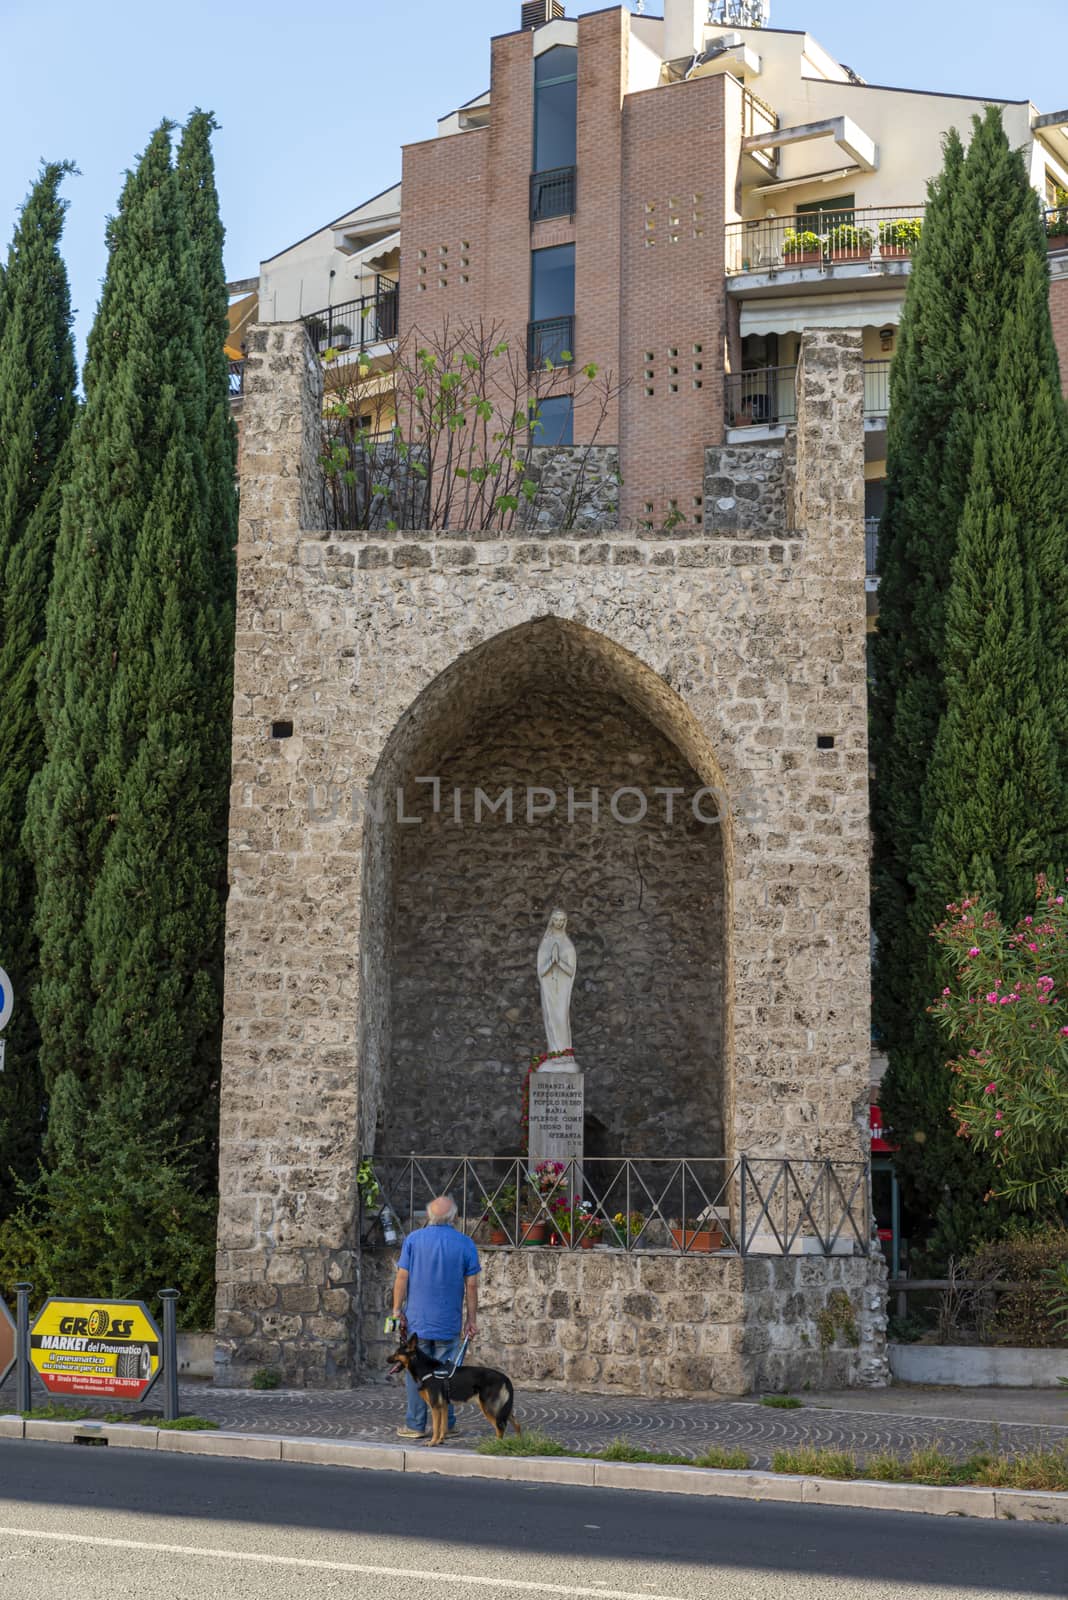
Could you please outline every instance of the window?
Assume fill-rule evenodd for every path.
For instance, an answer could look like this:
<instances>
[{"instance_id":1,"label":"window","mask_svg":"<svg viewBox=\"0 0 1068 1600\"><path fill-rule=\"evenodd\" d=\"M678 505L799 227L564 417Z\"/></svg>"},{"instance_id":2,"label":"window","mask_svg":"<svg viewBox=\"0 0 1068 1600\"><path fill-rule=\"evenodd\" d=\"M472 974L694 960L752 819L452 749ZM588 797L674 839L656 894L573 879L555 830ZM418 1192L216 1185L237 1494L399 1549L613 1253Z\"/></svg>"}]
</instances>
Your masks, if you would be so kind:
<instances>
[{"instance_id":1,"label":"window","mask_svg":"<svg viewBox=\"0 0 1068 1600\"><path fill-rule=\"evenodd\" d=\"M561 395L542 399L536 406L537 415L533 422L533 441L536 446L569 446L573 444L573 395Z\"/></svg>"},{"instance_id":2,"label":"window","mask_svg":"<svg viewBox=\"0 0 1068 1600\"><path fill-rule=\"evenodd\" d=\"M534 134L533 173L539 173L551 169L575 166L576 160L577 138L577 47L559 45L534 58Z\"/></svg>"},{"instance_id":3,"label":"window","mask_svg":"<svg viewBox=\"0 0 1068 1600\"><path fill-rule=\"evenodd\" d=\"M531 320L536 322L573 316L575 305L575 247L573 243L532 251L531 294Z\"/></svg>"},{"instance_id":4,"label":"window","mask_svg":"<svg viewBox=\"0 0 1068 1600\"><path fill-rule=\"evenodd\" d=\"M853 225L855 216L855 195L850 194L812 202L797 204L795 215L812 219L812 231L823 234L840 225Z\"/></svg>"}]
</instances>

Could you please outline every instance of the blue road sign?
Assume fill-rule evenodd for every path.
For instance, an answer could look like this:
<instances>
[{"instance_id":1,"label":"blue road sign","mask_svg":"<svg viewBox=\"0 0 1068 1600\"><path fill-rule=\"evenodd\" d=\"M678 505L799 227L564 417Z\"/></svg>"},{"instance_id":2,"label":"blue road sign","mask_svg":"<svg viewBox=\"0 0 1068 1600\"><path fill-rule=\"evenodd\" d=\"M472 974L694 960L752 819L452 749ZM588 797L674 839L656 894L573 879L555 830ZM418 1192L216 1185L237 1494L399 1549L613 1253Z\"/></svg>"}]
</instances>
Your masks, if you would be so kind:
<instances>
[{"instance_id":1,"label":"blue road sign","mask_svg":"<svg viewBox=\"0 0 1068 1600\"><path fill-rule=\"evenodd\" d=\"M5 971L0 967L0 1031L6 1026L12 1014L14 1006L14 995L11 982Z\"/></svg>"}]
</instances>

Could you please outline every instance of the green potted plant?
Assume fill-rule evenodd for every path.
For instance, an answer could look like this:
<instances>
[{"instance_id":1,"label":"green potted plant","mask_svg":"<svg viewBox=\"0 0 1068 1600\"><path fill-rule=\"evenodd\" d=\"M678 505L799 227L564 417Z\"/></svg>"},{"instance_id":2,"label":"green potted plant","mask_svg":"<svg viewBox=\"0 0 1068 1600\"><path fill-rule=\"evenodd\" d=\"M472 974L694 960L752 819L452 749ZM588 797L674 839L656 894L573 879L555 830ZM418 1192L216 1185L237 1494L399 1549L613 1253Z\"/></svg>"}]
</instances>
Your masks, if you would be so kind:
<instances>
[{"instance_id":1,"label":"green potted plant","mask_svg":"<svg viewBox=\"0 0 1068 1600\"><path fill-rule=\"evenodd\" d=\"M1047 247L1052 251L1068 249L1068 191L1058 188L1054 207L1046 212Z\"/></svg>"},{"instance_id":2,"label":"green potted plant","mask_svg":"<svg viewBox=\"0 0 1068 1600\"><path fill-rule=\"evenodd\" d=\"M515 1219L517 1199L517 1189L515 1185L507 1185L499 1189L488 1204L484 1217L489 1227L489 1244L499 1246L507 1245L512 1242L510 1229Z\"/></svg>"},{"instance_id":3,"label":"green potted plant","mask_svg":"<svg viewBox=\"0 0 1068 1600\"><path fill-rule=\"evenodd\" d=\"M797 265L818 262L822 259L822 242L818 234L810 230L797 230L789 228L784 232L783 245L784 264L789 265Z\"/></svg>"},{"instance_id":4,"label":"green potted plant","mask_svg":"<svg viewBox=\"0 0 1068 1600\"><path fill-rule=\"evenodd\" d=\"M631 1211L627 1213L618 1212L610 1219L617 1246L624 1248L636 1241L647 1223L643 1213L639 1211Z\"/></svg>"},{"instance_id":5,"label":"green potted plant","mask_svg":"<svg viewBox=\"0 0 1068 1600\"><path fill-rule=\"evenodd\" d=\"M342 351L350 349L352 341L352 329L344 323L335 323L332 329L330 339L331 347Z\"/></svg>"},{"instance_id":6,"label":"green potted plant","mask_svg":"<svg viewBox=\"0 0 1068 1600\"><path fill-rule=\"evenodd\" d=\"M539 1163L527 1176L527 1185L524 1197L524 1219L521 1226L521 1244L545 1244L549 1230L549 1215L554 1209L554 1201L565 1195L561 1185L566 1170L563 1163L546 1160Z\"/></svg>"},{"instance_id":7,"label":"green potted plant","mask_svg":"<svg viewBox=\"0 0 1068 1600\"><path fill-rule=\"evenodd\" d=\"M701 1217L688 1221L673 1218L670 1227L671 1236L677 1251L688 1253L709 1253L720 1250L723 1246L724 1238L721 1228L715 1219Z\"/></svg>"},{"instance_id":8,"label":"green potted plant","mask_svg":"<svg viewBox=\"0 0 1068 1600\"><path fill-rule=\"evenodd\" d=\"M832 228L826 242L827 255L833 261L864 260L870 258L873 240L873 234L867 229L859 228L851 224L842 223Z\"/></svg>"},{"instance_id":9,"label":"green potted plant","mask_svg":"<svg viewBox=\"0 0 1068 1600\"><path fill-rule=\"evenodd\" d=\"M913 254L919 242L922 226L922 218L910 218L879 223L878 233L880 254L885 258L907 258Z\"/></svg>"}]
</instances>

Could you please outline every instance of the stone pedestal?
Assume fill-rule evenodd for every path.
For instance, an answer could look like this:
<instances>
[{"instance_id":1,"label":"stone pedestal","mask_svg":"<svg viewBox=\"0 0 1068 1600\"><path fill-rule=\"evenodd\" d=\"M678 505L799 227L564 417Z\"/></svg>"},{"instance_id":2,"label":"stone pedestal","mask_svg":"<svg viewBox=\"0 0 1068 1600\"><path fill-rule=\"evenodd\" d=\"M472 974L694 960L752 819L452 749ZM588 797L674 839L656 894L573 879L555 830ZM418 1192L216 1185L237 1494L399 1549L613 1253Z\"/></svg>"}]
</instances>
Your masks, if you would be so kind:
<instances>
[{"instance_id":1,"label":"stone pedestal","mask_svg":"<svg viewBox=\"0 0 1068 1600\"><path fill-rule=\"evenodd\" d=\"M580 1163L583 1156L584 1074L571 1067L559 1070L547 1064L531 1075L529 1107L529 1163L531 1171L542 1160Z\"/></svg>"}]
</instances>

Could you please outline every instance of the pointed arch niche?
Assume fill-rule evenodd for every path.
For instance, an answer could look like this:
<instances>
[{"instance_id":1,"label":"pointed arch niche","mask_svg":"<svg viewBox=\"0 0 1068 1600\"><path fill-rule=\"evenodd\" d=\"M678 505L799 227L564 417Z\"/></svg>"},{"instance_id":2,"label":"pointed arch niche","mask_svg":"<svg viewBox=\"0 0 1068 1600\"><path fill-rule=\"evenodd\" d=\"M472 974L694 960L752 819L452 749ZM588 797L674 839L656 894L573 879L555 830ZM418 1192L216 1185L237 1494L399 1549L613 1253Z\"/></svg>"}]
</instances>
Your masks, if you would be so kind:
<instances>
[{"instance_id":1,"label":"pointed arch niche","mask_svg":"<svg viewBox=\"0 0 1068 1600\"><path fill-rule=\"evenodd\" d=\"M363 876L363 1009L360 1072L361 1148L393 1155L414 1151L506 1155L521 1150L520 1095L528 1058L544 1048L534 956L551 908L564 907L580 958L571 1011L573 1045L586 1077L586 1154L719 1155L728 1118L728 927L731 843L724 780L707 739L680 697L632 653L579 624L547 616L501 633L459 658L428 685L395 726L378 764L368 797ZM475 819L475 789L499 806ZM512 790L512 820L500 796ZM598 790L597 818L588 804Z\"/></svg>"}]
</instances>

